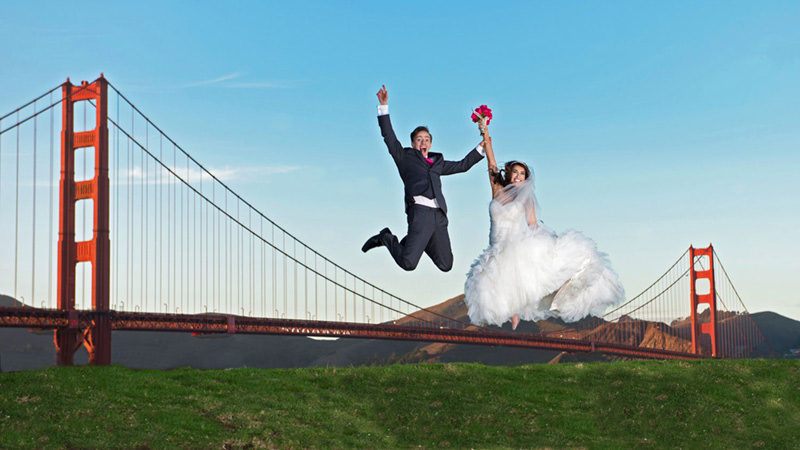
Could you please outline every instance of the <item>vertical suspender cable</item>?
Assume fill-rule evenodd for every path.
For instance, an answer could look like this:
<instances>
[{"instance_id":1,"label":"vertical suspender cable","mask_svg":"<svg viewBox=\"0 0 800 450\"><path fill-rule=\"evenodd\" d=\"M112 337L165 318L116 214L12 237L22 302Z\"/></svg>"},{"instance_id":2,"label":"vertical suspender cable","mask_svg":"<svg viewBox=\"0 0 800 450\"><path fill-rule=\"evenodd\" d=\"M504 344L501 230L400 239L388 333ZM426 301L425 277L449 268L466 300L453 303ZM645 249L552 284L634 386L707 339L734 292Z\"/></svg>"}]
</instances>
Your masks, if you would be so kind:
<instances>
[{"instance_id":1,"label":"vertical suspender cable","mask_svg":"<svg viewBox=\"0 0 800 450\"><path fill-rule=\"evenodd\" d=\"M49 188L49 219L48 236L56 236L54 227L53 212L53 208L54 188L57 184L54 180L54 108L50 108L50 174L48 179L53 187ZM48 291L48 297L52 300L55 296L52 285L54 260L53 262L53 249L55 246L51 239L48 239ZM52 90L49 97L49 102L52 106ZM47 306L52 307L52 302L49 302Z\"/></svg>"},{"instance_id":2,"label":"vertical suspender cable","mask_svg":"<svg viewBox=\"0 0 800 450\"><path fill-rule=\"evenodd\" d=\"M140 310L145 310L145 306L144 302L146 296L142 293L145 287L140 284L144 277L146 262L144 259L145 251L145 219L146 211L144 210L145 198L145 179L144 175L145 161L145 152L141 151L140 154L139 180L135 180L141 184L139 204L138 206L139 212L139 221L140 225L139 234L139 245L138 266L139 282L134 285L138 287L138 301Z\"/></svg>"},{"instance_id":3,"label":"vertical suspender cable","mask_svg":"<svg viewBox=\"0 0 800 450\"><path fill-rule=\"evenodd\" d=\"M120 189L119 174L119 125L117 125L113 128L114 134L114 174L113 172L114 182L110 184L114 187L114 219L113 228L116 232L112 239L114 247L114 276L113 280L114 290L114 309L118 308L117 304L120 302L119 293L119 248L120 232L121 228L119 222L119 195ZM116 99L116 124L120 123L119 118L119 97L117 94Z\"/></svg>"},{"instance_id":4,"label":"vertical suspender cable","mask_svg":"<svg viewBox=\"0 0 800 450\"><path fill-rule=\"evenodd\" d=\"M183 309L183 302L187 286L184 283L184 270L185 266L184 262L189 260L186 249L187 246L185 242L186 237L186 228L183 221L185 216L184 207L183 185L179 185L180 206L177 213L180 215L180 225L179 229L180 233L180 249L179 254L181 258L179 263L180 269L180 290L179 294L180 298L176 311ZM176 255L176 261L178 261L178 255Z\"/></svg>"},{"instance_id":5,"label":"vertical suspender cable","mask_svg":"<svg viewBox=\"0 0 800 450\"><path fill-rule=\"evenodd\" d=\"M249 315L252 315L255 307L254 303L255 299L255 294L254 287L255 276L254 272L255 268L253 250L254 243L252 231L248 234L249 240L250 269L250 280L249 284L250 288L250 310ZM248 210L248 228L252 230L252 210L250 207Z\"/></svg>"},{"instance_id":6,"label":"vertical suspender cable","mask_svg":"<svg viewBox=\"0 0 800 450\"><path fill-rule=\"evenodd\" d=\"M236 234L236 250L237 258L236 275L237 281L236 285L237 291L237 304L238 308L244 316L243 289L244 285L243 280L243 273L244 257L242 247L243 249L242 228L237 223L241 223L240 202L237 197L236 204L236 223L232 224L238 231Z\"/></svg>"},{"instance_id":7,"label":"vertical suspender cable","mask_svg":"<svg viewBox=\"0 0 800 450\"><path fill-rule=\"evenodd\" d=\"M17 285L18 269L17 265L18 259L18 232L19 210L19 130L20 126L18 124L16 127L16 169L15 212L15 241L14 264L14 297L16 301L18 299L17 290ZM17 123L19 123L19 111L17 111Z\"/></svg>"},{"instance_id":8,"label":"vertical suspender cable","mask_svg":"<svg viewBox=\"0 0 800 450\"><path fill-rule=\"evenodd\" d=\"M187 296L187 303L185 313L189 313L194 309L195 305L191 304L191 300L196 298L196 286L197 282L196 277L196 223L194 215L196 208L196 198L191 189L191 169L188 157L187 160L186 186L187 198L187 209L186 213L187 221L187 286L186 290Z\"/></svg>"},{"instance_id":9,"label":"vertical suspender cable","mask_svg":"<svg viewBox=\"0 0 800 450\"><path fill-rule=\"evenodd\" d=\"M130 291L131 269L131 247L132 249L131 238L132 233L131 212L132 203L131 194L131 173L132 169L130 148L132 144L131 138L123 137L125 148L125 152L124 173L126 173L126 179L124 197L126 203L123 208L124 220L120 221L125 223L125 242L123 250L124 251L125 267L124 273L125 281L125 286L124 291L125 295L125 299L128 305L128 309L132 311L133 305Z\"/></svg>"},{"instance_id":10,"label":"vertical suspender cable","mask_svg":"<svg viewBox=\"0 0 800 450\"><path fill-rule=\"evenodd\" d=\"M230 220L225 220L225 285L226 307L226 312L231 315L231 310L230 305L232 288L230 280L230 270L232 258L230 248ZM225 212L228 213L228 194L226 189L225 194Z\"/></svg>"},{"instance_id":11,"label":"vertical suspender cable","mask_svg":"<svg viewBox=\"0 0 800 450\"><path fill-rule=\"evenodd\" d=\"M244 213L242 212L240 216L237 212L237 218L239 230L240 246L239 245L240 261L239 275L240 279L239 284L239 288L241 292L240 309L243 315L248 315L247 310L249 306L249 302L248 298L249 294L249 283L248 279L249 275L246 266L249 259L246 250L246 245L247 237L246 228L243 224L244 222L243 217Z\"/></svg>"},{"instance_id":12,"label":"vertical suspender cable","mask_svg":"<svg viewBox=\"0 0 800 450\"><path fill-rule=\"evenodd\" d=\"M338 293L339 289L338 284L339 286L338 279L338 271L336 266L334 264L334 282L333 286L334 292L334 319L339 321L338 304Z\"/></svg>"},{"instance_id":13,"label":"vertical suspender cable","mask_svg":"<svg viewBox=\"0 0 800 450\"><path fill-rule=\"evenodd\" d=\"M174 275L173 250L175 243L173 231L174 223L174 207L172 204L173 192L173 188L175 181L172 176L165 174L167 184L166 212L166 258L167 256L166 269L167 273L166 280L166 302L162 302L165 308L165 313L169 311L168 305L170 301L174 300ZM172 170L176 169L173 163Z\"/></svg>"},{"instance_id":14,"label":"vertical suspender cable","mask_svg":"<svg viewBox=\"0 0 800 450\"><path fill-rule=\"evenodd\" d=\"M215 211L215 237L216 241L215 246L215 287L216 303L221 312L223 308L224 294L224 261L225 255L223 251L223 237L222 232L223 224L221 221L222 214L218 207ZM214 196L216 196L216 183L214 186Z\"/></svg>"},{"instance_id":15,"label":"vertical suspender cable","mask_svg":"<svg viewBox=\"0 0 800 450\"><path fill-rule=\"evenodd\" d=\"M231 314L232 289L231 276L231 266L232 262L230 230L231 223L228 217L229 213L228 196L228 192L224 190L225 198L224 200L225 206L224 214L221 218L224 229L223 254L223 263L225 267L224 280L224 288L223 295L225 298L225 307L226 313Z\"/></svg>"},{"instance_id":16,"label":"vertical suspender cable","mask_svg":"<svg viewBox=\"0 0 800 450\"><path fill-rule=\"evenodd\" d=\"M143 164L143 175L144 209L143 218L144 224L144 255L142 263L142 268L144 273L143 296L143 310L149 312L148 304L150 287L148 274L150 270L149 257L149 235L150 221L149 198L150 191L149 186L149 158L145 157L145 152L142 152ZM145 120L145 147L149 152L149 122Z\"/></svg>"},{"instance_id":17,"label":"vertical suspender cable","mask_svg":"<svg viewBox=\"0 0 800 450\"><path fill-rule=\"evenodd\" d=\"M198 253L197 219L196 215L197 211L197 196L191 188L192 187L190 179L191 175L191 167L187 167L187 200L187 222L191 224L189 231L190 240L189 243L189 267L190 281L186 291L189 296L189 301L187 301L187 313L193 312L197 311L198 287L197 269L198 265L197 257ZM194 299L194 303L189 303L190 299ZM189 165L187 158L187 166Z\"/></svg>"},{"instance_id":18,"label":"vertical suspender cable","mask_svg":"<svg viewBox=\"0 0 800 450\"><path fill-rule=\"evenodd\" d=\"M216 208L213 208L211 220L212 224L212 305L217 304L219 297L217 291L218 279L217 281L218 273L218 269L217 271L219 253L217 245L219 241L217 238L218 228L217 223L219 215ZM215 194L216 188L216 184L212 182L212 201L215 206L216 204ZM211 308L216 312L216 306Z\"/></svg>"},{"instance_id":19,"label":"vertical suspender cable","mask_svg":"<svg viewBox=\"0 0 800 450\"><path fill-rule=\"evenodd\" d=\"M172 295L170 299L173 303L168 305L169 308L167 312L173 308L178 299L178 279L177 275L178 257L177 247L178 243L177 225L178 219L176 216L180 213L177 209L178 183L174 181L171 184L171 193L172 207L170 213L171 218L169 222L172 224L172 238L170 239L172 243L172 256L171 260L172 276L168 283L172 285ZM173 144L173 170L177 173L178 169L176 159L176 146Z\"/></svg>"},{"instance_id":20,"label":"vertical suspender cable","mask_svg":"<svg viewBox=\"0 0 800 450\"><path fill-rule=\"evenodd\" d=\"M251 278L251 309L250 316L257 316L258 296L257 290L258 286L258 265L256 260L258 256L257 254L258 250L254 247L261 241L261 234L256 234L254 228L249 232L250 240L251 266L250 274ZM257 216L255 220L259 220ZM252 214L252 207L251 209L251 216Z\"/></svg>"},{"instance_id":21,"label":"vertical suspender cable","mask_svg":"<svg viewBox=\"0 0 800 450\"><path fill-rule=\"evenodd\" d=\"M179 310L183 310L185 297L188 303L188 297L185 292L188 288L188 268L189 264L188 245L188 213L188 190L182 185L180 186L181 192L180 197L181 203L179 211L180 215L180 227L181 237L180 241L181 245L180 255L182 256L180 264L181 268L181 278L180 301ZM186 196L186 201L184 201L183 191L187 191ZM184 227L184 218L187 218L187 225ZM186 280L184 280L184 269L186 269ZM187 160L187 179L188 177L188 158Z\"/></svg>"},{"instance_id":22,"label":"vertical suspender cable","mask_svg":"<svg viewBox=\"0 0 800 450\"><path fill-rule=\"evenodd\" d=\"M238 278L238 282L239 298L238 305L242 315L246 315L247 297L247 284L245 280L246 274L245 266L246 262L245 253L245 235L244 228L241 224L243 223L243 214L240 210L241 206L241 200L237 199L237 223L236 225L239 231L237 236L238 242L237 250L239 257L239 265L237 270Z\"/></svg>"},{"instance_id":23,"label":"vertical suspender cable","mask_svg":"<svg viewBox=\"0 0 800 450\"><path fill-rule=\"evenodd\" d=\"M198 297L200 300L200 307L207 306L201 310L208 311L208 307L204 301L205 299L206 291L208 291L208 261L203 259L203 244L206 244L208 237L203 234L203 221L206 220L206 214L203 213L203 209L206 203L202 202L200 204L200 281L203 285L200 290L200 294ZM200 191L201 195L204 195L203 190L203 172L200 172Z\"/></svg>"},{"instance_id":24,"label":"vertical suspender cable","mask_svg":"<svg viewBox=\"0 0 800 450\"><path fill-rule=\"evenodd\" d=\"M132 140L130 138L126 140L128 153L127 155L128 165L127 169L128 175L128 186L126 187L128 200L128 204L126 210L128 216L126 221L128 230L126 234L127 240L126 252L127 254L126 286L129 308L134 308L134 304L132 288L133 280L133 235L134 231L133 224L133 160ZM133 135L133 129L134 125L133 116L133 109L131 109L131 135Z\"/></svg>"},{"instance_id":25,"label":"vertical suspender cable","mask_svg":"<svg viewBox=\"0 0 800 450\"><path fill-rule=\"evenodd\" d=\"M223 221L223 213L218 209L216 212L216 250L217 254L216 258L217 266L217 274L216 278L217 286L217 300L220 312L221 310L222 312L225 299L225 291L226 287L225 280L226 255L225 250L223 229L225 225ZM221 199L221 203L223 203L224 199ZM222 194L225 194L224 189Z\"/></svg>"},{"instance_id":26,"label":"vertical suspender cable","mask_svg":"<svg viewBox=\"0 0 800 450\"><path fill-rule=\"evenodd\" d=\"M157 312L159 307L163 301L163 273L164 268L163 253L163 242L164 238L163 233L163 205L163 168L157 168L157 180L155 181L157 185L156 214L156 240L155 244L156 256L156 274L157 278L156 282L157 286L156 291L157 293L155 306L152 312ZM159 161L163 161L163 133L159 133Z\"/></svg>"},{"instance_id":27,"label":"vertical suspender cable","mask_svg":"<svg viewBox=\"0 0 800 450\"><path fill-rule=\"evenodd\" d=\"M192 199L190 187L190 163L188 158L186 158L186 176L185 174L186 183L183 184L182 188L185 192L185 210L183 213L185 216L186 224L184 228L185 238L185 248L183 253L185 256L186 284L183 290L186 297L186 304L181 309L181 313L187 313L190 309L190 305L192 297L191 292L192 286L192 271L193 267L192 263L193 239L193 224L191 224Z\"/></svg>"},{"instance_id":28,"label":"vertical suspender cable","mask_svg":"<svg viewBox=\"0 0 800 450\"><path fill-rule=\"evenodd\" d=\"M36 176L37 150L37 123L36 104L34 101L34 115L33 126L34 130L33 137L33 178L32 201L32 246L31 285L31 298L32 306L35 306L35 281L36 267L35 263L36 257L36 200L37 180Z\"/></svg>"},{"instance_id":29,"label":"vertical suspender cable","mask_svg":"<svg viewBox=\"0 0 800 450\"><path fill-rule=\"evenodd\" d=\"M303 318L307 317L309 312L308 305L308 274L309 270L308 268L307 247L303 245L303 262L304 268L303 272L304 276L304 296L305 302L304 309L304 313Z\"/></svg>"},{"instance_id":30,"label":"vertical suspender cable","mask_svg":"<svg viewBox=\"0 0 800 450\"><path fill-rule=\"evenodd\" d=\"M286 245L286 233L282 232L283 239L282 240L282 248L283 270L283 296L284 298L283 315L287 315L288 310L287 303L287 293L288 289L287 268Z\"/></svg>"},{"instance_id":31,"label":"vertical suspender cable","mask_svg":"<svg viewBox=\"0 0 800 450\"><path fill-rule=\"evenodd\" d=\"M342 286L343 298L343 317L344 321L347 321L347 314L348 310L347 305L347 272L343 270L343 277L344 279L342 283L343 287Z\"/></svg>"},{"instance_id":32,"label":"vertical suspender cable","mask_svg":"<svg viewBox=\"0 0 800 450\"><path fill-rule=\"evenodd\" d=\"M199 285L197 274L197 270L199 265L198 257L199 239L197 232L198 223L197 218L197 196L192 189L187 189L187 194L191 199L189 206L191 209L190 217L188 214L187 218L191 223L191 227L190 234L191 238L190 249L191 253L190 266L191 281L187 290L190 295L190 299L195 299L194 303L190 305L187 302L187 309L186 313L194 312L198 311L197 299L199 299L198 291ZM191 173L191 167L187 172L187 186L191 188L191 183L190 179Z\"/></svg>"},{"instance_id":33,"label":"vertical suspender cable","mask_svg":"<svg viewBox=\"0 0 800 450\"><path fill-rule=\"evenodd\" d=\"M266 247L263 230L264 226L264 218L262 217L260 221L260 228L259 235L261 238L261 271L260 282L261 290L260 313L262 317L267 317L266 310L266 266L265 262L266 254Z\"/></svg>"},{"instance_id":34,"label":"vertical suspender cable","mask_svg":"<svg viewBox=\"0 0 800 450\"><path fill-rule=\"evenodd\" d=\"M275 225L272 223L271 230L272 256L271 274L272 294L272 310L271 314L275 314L274 318L278 318L277 309L277 290L276 281L277 277L276 270L277 258L276 260L275 237Z\"/></svg>"}]
</instances>

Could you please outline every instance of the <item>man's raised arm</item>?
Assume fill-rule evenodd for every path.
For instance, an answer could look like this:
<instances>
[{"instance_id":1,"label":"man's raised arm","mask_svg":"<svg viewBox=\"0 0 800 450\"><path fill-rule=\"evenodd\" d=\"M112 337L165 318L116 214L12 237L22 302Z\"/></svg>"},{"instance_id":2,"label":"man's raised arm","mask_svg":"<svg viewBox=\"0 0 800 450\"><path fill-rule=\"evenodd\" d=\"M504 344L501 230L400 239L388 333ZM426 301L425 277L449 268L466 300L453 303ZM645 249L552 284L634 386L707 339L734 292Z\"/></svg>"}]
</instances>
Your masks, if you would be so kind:
<instances>
[{"instance_id":1,"label":"man's raised arm","mask_svg":"<svg viewBox=\"0 0 800 450\"><path fill-rule=\"evenodd\" d=\"M392 127L388 111L388 92L383 84L381 88L376 95L379 99L378 114L378 120L381 132L390 154L394 157L402 151L402 145L397 138Z\"/></svg>"}]
</instances>

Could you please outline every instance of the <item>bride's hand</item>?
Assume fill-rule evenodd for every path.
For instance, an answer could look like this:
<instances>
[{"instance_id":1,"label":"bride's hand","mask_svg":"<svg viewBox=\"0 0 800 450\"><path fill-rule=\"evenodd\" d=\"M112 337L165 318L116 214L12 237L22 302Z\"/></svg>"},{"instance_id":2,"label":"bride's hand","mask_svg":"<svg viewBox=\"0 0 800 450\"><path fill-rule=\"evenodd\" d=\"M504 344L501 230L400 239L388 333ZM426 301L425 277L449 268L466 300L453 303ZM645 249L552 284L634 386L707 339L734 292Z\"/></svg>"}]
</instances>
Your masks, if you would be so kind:
<instances>
[{"instance_id":1,"label":"bride's hand","mask_svg":"<svg viewBox=\"0 0 800 450\"><path fill-rule=\"evenodd\" d=\"M487 120L486 118L483 118L479 119L478 124L481 136L482 134L483 136L488 129L487 126Z\"/></svg>"}]
</instances>

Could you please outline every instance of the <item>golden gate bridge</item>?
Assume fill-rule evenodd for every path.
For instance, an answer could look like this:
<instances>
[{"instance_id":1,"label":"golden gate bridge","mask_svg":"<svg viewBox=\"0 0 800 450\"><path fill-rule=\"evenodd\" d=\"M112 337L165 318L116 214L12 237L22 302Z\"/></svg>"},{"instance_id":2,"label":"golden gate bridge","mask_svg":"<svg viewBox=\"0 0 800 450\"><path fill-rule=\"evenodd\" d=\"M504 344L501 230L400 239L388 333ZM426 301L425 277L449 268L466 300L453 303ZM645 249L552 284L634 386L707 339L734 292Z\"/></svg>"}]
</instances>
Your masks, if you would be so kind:
<instances>
[{"instance_id":1,"label":"golden gate bridge","mask_svg":"<svg viewBox=\"0 0 800 450\"><path fill-rule=\"evenodd\" d=\"M510 332L492 327L477 327L465 318L436 307L425 308L390 293L343 268L288 232L227 186L158 127L102 75L97 80L74 85L68 80L0 118L0 236L0 292L15 299L14 306L0 306L0 326L53 330L57 365L72 365L74 354L82 346L88 350L90 364L110 364L113 330L162 330L198 333L246 333L388 339L513 346L574 352L604 352L623 356L653 358L748 357L767 344L743 304L713 248L689 248L654 283L638 295L600 317L587 318L575 324L539 321L532 332Z\"/></svg>"}]
</instances>

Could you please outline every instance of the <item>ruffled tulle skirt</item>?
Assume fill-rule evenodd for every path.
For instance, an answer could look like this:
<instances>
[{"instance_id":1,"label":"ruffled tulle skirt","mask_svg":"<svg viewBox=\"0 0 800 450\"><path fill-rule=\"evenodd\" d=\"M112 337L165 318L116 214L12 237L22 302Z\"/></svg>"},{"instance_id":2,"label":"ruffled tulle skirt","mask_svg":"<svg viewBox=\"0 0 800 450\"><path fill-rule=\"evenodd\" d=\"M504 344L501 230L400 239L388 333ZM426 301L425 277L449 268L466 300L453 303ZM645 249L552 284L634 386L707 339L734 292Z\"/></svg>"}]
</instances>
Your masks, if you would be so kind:
<instances>
[{"instance_id":1,"label":"ruffled tulle skirt","mask_svg":"<svg viewBox=\"0 0 800 450\"><path fill-rule=\"evenodd\" d=\"M471 321L477 324L491 324L500 326L517 313L522 320L536 321L556 316L567 322L577 321L589 315L601 316L607 307L621 302L624 298L624 290L617 276L612 269L607 255L598 251L594 242L578 232L570 231L558 236L544 226L537 226L511 239L495 242L487 248L471 266L465 284L465 299Z\"/></svg>"}]
</instances>

